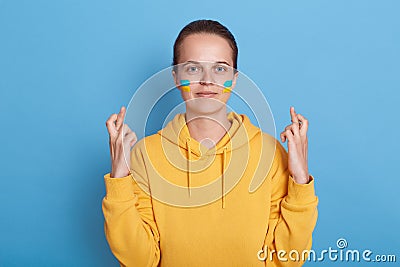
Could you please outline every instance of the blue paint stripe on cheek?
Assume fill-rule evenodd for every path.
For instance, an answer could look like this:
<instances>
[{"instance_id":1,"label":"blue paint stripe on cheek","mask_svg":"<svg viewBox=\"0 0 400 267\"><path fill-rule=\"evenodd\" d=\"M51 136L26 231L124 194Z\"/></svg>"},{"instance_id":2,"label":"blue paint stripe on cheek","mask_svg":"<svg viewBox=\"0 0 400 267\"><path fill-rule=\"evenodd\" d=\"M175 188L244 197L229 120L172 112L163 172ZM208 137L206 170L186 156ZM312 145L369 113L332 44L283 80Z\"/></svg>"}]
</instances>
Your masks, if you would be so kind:
<instances>
[{"instance_id":1,"label":"blue paint stripe on cheek","mask_svg":"<svg viewBox=\"0 0 400 267\"><path fill-rule=\"evenodd\" d=\"M190 85L190 81L188 80L180 80L180 85L183 86L189 86Z\"/></svg>"},{"instance_id":2,"label":"blue paint stripe on cheek","mask_svg":"<svg viewBox=\"0 0 400 267\"><path fill-rule=\"evenodd\" d=\"M232 80L228 80L224 82L224 87L231 87L232 85Z\"/></svg>"}]
</instances>

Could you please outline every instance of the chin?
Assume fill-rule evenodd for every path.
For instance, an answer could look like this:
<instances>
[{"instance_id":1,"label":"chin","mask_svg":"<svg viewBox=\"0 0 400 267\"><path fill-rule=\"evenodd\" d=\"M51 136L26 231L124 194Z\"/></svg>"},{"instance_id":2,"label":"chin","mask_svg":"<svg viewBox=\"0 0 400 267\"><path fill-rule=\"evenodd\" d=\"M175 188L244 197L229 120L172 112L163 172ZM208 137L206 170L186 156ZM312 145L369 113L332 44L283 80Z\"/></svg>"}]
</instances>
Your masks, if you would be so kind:
<instances>
[{"instance_id":1,"label":"chin","mask_svg":"<svg viewBox=\"0 0 400 267\"><path fill-rule=\"evenodd\" d=\"M193 113L200 115L211 115L219 112L223 109L226 109L226 104L220 100L219 99L211 98L192 98L194 99L187 100L186 103L186 109Z\"/></svg>"}]
</instances>

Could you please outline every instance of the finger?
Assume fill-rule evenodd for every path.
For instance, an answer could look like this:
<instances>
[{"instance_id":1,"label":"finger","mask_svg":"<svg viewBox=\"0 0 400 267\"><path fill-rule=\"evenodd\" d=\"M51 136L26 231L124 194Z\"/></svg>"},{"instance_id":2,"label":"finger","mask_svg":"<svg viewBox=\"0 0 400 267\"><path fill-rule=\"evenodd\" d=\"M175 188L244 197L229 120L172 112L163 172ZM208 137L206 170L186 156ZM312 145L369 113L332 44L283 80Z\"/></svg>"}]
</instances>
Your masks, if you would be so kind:
<instances>
[{"instance_id":1,"label":"finger","mask_svg":"<svg viewBox=\"0 0 400 267\"><path fill-rule=\"evenodd\" d=\"M287 125L284 130L284 131L292 129L291 128L291 124L289 125Z\"/></svg>"},{"instance_id":2,"label":"finger","mask_svg":"<svg viewBox=\"0 0 400 267\"><path fill-rule=\"evenodd\" d=\"M120 131L122 126L124 122L125 114L126 110L124 106L122 106L118 114L118 117L116 123L115 123L117 127L117 130Z\"/></svg>"},{"instance_id":3,"label":"finger","mask_svg":"<svg viewBox=\"0 0 400 267\"><path fill-rule=\"evenodd\" d=\"M124 140L124 137L127 131L127 124L123 124L120 128L118 132L118 135L116 139L116 143L119 144L123 144Z\"/></svg>"},{"instance_id":4,"label":"finger","mask_svg":"<svg viewBox=\"0 0 400 267\"><path fill-rule=\"evenodd\" d=\"M123 123L124 118L125 114L125 108L126 107L122 106L118 115L116 123L116 127L118 131L120 130L121 126Z\"/></svg>"},{"instance_id":5,"label":"finger","mask_svg":"<svg viewBox=\"0 0 400 267\"><path fill-rule=\"evenodd\" d=\"M298 122L298 120L296 114L296 113L293 106L291 107L290 108L291 121L293 122Z\"/></svg>"},{"instance_id":6,"label":"finger","mask_svg":"<svg viewBox=\"0 0 400 267\"><path fill-rule=\"evenodd\" d=\"M128 125L128 124L125 123L124 126L123 130L124 132L125 137L127 134L134 133L130 128Z\"/></svg>"},{"instance_id":7,"label":"finger","mask_svg":"<svg viewBox=\"0 0 400 267\"><path fill-rule=\"evenodd\" d=\"M126 123L124 123L122 128L121 131L122 136L125 138L125 136L131 132L132 132L129 127Z\"/></svg>"},{"instance_id":8,"label":"finger","mask_svg":"<svg viewBox=\"0 0 400 267\"><path fill-rule=\"evenodd\" d=\"M281 137L282 142L285 142L287 138L286 137L285 133L287 130L292 131L291 129L291 125L287 125L289 126L286 126L284 130L282 131L280 135ZM293 132L292 133L293 135Z\"/></svg>"},{"instance_id":9,"label":"finger","mask_svg":"<svg viewBox=\"0 0 400 267\"><path fill-rule=\"evenodd\" d=\"M137 139L137 137L135 133L131 131L130 133L125 136L126 141L129 141L129 145L131 146L135 145L133 144L136 143Z\"/></svg>"},{"instance_id":10,"label":"finger","mask_svg":"<svg viewBox=\"0 0 400 267\"><path fill-rule=\"evenodd\" d=\"M130 143L131 148L137 141L137 137L134 137Z\"/></svg>"},{"instance_id":11,"label":"finger","mask_svg":"<svg viewBox=\"0 0 400 267\"><path fill-rule=\"evenodd\" d=\"M124 138L125 137L132 136L136 136L134 132L131 130L127 124L124 124L123 129Z\"/></svg>"},{"instance_id":12,"label":"finger","mask_svg":"<svg viewBox=\"0 0 400 267\"><path fill-rule=\"evenodd\" d=\"M286 139L284 132L281 132L280 135L281 140L283 143L287 140Z\"/></svg>"},{"instance_id":13,"label":"finger","mask_svg":"<svg viewBox=\"0 0 400 267\"><path fill-rule=\"evenodd\" d=\"M287 126L284 131L280 134L281 136L281 140L284 140L281 142L285 142L287 139L289 142L289 137L292 138L293 138L293 133L291 129L287 127L290 127L288 126Z\"/></svg>"},{"instance_id":14,"label":"finger","mask_svg":"<svg viewBox=\"0 0 400 267\"><path fill-rule=\"evenodd\" d=\"M293 134L291 130L286 130L285 133L285 135L288 141L288 145L294 142L294 138Z\"/></svg>"},{"instance_id":15,"label":"finger","mask_svg":"<svg viewBox=\"0 0 400 267\"><path fill-rule=\"evenodd\" d=\"M293 133L294 137L300 137L299 121L298 123L298 120L297 122L293 122L290 126L290 128Z\"/></svg>"},{"instance_id":16,"label":"finger","mask_svg":"<svg viewBox=\"0 0 400 267\"><path fill-rule=\"evenodd\" d=\"M137 140L137 137L135 132L132 131L127 124L124 124L121 131L121 137L124 144L125 144L129 143L131 147Z\"/></svg>"},{"instance_id":17,"label":"finger","mask_svg":"<svg viewBox=\"0 0 400 267\"><path fill-rule=\"evenodd\" d=\"M107 119L106 124L106 126L108 130L109 135L112 136L116 134L117 133L117 129L116 129L114 121L117 119L117 114L113 114Z\"/></svg>"},{"instance_id":18,"label":"finger","mask_svg":"<svg viewBox=\"0 0 400 267\"><path fill-rule=\"evenodd\" d=\"M299 132L298 123L293 123L285 127L285 131L288 130L290 130L292 132L293 136L299 136Z\"/></svg>"},{"instance_id":19,"label":"finger","mask_svg":"<svg viewBox=\"0 0 400 267\"><path fill-rule=\"evenodd\" d=\"M301 135L305 135L307 132L309 123L307 119L303 116L301 114L297 114L297 116L301 122L300 133Z\"/></svg>"}]
</instances>

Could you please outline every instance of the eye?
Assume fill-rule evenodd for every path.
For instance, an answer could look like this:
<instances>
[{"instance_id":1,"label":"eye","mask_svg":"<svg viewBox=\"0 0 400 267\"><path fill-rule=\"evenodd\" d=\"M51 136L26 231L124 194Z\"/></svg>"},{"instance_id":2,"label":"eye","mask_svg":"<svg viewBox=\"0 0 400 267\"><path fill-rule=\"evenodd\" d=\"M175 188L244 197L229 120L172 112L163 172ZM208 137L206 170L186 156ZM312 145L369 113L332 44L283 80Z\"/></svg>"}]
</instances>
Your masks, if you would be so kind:
<instances>
[{"instance_id":1,"label":"eye","mask_svg":"<svg viewBox=\"0 0 400 267\"><path fill-rule=\"evenodd\" d=\"M216 65L214 69L215 71L215 72L219 73L223 73L227 71L227 67L222 65L217 65L217 67Z\"/></svg>"},{"instance_id":2,"label":"eye","mask_svg":"<svg viewBox=\"0 0 400 267\"><path fill-rule=\"evenodd\" d=\"M199 67L195 65L191 65L187 66L186 70L187 72L192 74L197 73L200 71L200 67Z\"/></svg>"}]
</instances>

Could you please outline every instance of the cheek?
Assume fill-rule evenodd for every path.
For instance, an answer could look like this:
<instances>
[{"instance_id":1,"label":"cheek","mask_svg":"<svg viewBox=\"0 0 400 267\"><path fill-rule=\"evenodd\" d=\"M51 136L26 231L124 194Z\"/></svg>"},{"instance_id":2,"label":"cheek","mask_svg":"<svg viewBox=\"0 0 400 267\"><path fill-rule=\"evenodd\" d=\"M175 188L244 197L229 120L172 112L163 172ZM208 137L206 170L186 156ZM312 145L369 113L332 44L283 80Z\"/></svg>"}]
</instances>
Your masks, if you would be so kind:
<instances>
[{"instance_id":1,"label":"cheek","mask_svg":"<svg viewBox=\"0 0 400 267\"><path fill-rule=\"evenodd\" d=\"M191 93L187 91L185 91L181 89L180 90L181 96L184 101L185 101L191 98Z\"/></svg>"},{"instance_id":2,"label":"cheek","mask_svg":"<svg viewBox=\"0 0 400 267\"><path fill-rule=\"evenodd\" d=\"M185 92L190 92L191 89L190 85L190 81L188 80L180 80L180 89Z\"/></svg>"},{"instance_id":3,"label":"cheek","mask_svg":"<svg viewBox=\"0 0 400 267\"><path fill-rule=\"evenodd\" d=\"M228 99L229 100L231 94L230 92L226 92L222 94L221 97L221 101L224 101L222 102L227 103Z\"/></svg>"},{"instance_id":4,"label":"cheek","mask_svg":"<svg viewBox=\"0 0 400 267\"><path fill-rule=\"evenodd\" d=\"M231 92L232 88L232 80L226 80L223 85L224 87L223 91L224 93L228 93Z\"/></svg>"}]
</instances>

